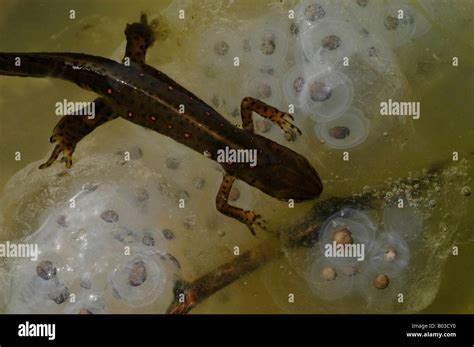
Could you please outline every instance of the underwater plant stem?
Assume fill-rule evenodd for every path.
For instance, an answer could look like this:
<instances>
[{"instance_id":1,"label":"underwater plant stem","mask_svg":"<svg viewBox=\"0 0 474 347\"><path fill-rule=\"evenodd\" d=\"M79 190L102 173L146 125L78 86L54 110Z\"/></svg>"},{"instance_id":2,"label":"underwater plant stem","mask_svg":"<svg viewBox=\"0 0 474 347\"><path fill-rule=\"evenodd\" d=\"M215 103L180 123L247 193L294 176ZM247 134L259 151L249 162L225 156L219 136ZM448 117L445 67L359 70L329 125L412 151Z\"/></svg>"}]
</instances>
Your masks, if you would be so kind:
<instances>
[{"instance_id":1,"label":"underwater plant stem","mask_svg":"<svg viewBox=\"0 0 474 347\"><path fill-rule=\"evenodd\" d=\"M225 287L241 277L255 270L270 261L282 255L280 244L273 241L267 241L235 258L235 259L220 266L192 282L179 282L175 288L175 299L166 311L170 314L186 314L198 304L221 289ZM334 210L350 204L356 204L361 207L368 207L370 200L367 193L356 197L344 198L332 198L316 203L310 216L311 223L308 225L308 220L304 221L295 227L294 238L288 241L293 246L311 247L317 239L317 232L325 219L332 214Z\"/></svg>"},{"instance_id":2,"label":"underwater plant stem","mask_svg":"<svg viewBox=\"0 0 474 347\"><path fill-rule=\"evenodd\" d=\"M221 289L265 264L271 260L283 255L281 245L272 241L267 241L248 251L191 282L180 282L175 288L175 298L167 310L168 314L186 314L198 304ZM348 206L356 206L361 209L367 209L376 208L384 204L385 192L390 190L390 185L380 187L380 193L377 189L346 197L332 197L315 203L311 210L302 221L291 227L292 230L286 230L285 233L292 236L282 241L288 247L312 247L318 240L318 232L324 221L336 211ZM434 165L429 172L419 177L400 180L399 183L418 184L420 191L428 188L432 178L446 167L446 163Z\"/></svg>"},{"instance_id":3,"label":"underwater plant stem","mask_svg":"<svg viewBox=\"0 0 474 347\"><path fill-rule=\"evenodd\" d=\"M214 270L210 272L190 283L179 283L180 288L176 291L175 299L166 312L170 314L183 314L188 312L199 303L221 289L230 284L244 275L253 271L263 264L267 262L271 259L277 257L281 251L271 242L266 242L244 253L233 260L220 266ZM180 298L179 292L183 293L185 296Z\"/></svg>"}]
</instances>

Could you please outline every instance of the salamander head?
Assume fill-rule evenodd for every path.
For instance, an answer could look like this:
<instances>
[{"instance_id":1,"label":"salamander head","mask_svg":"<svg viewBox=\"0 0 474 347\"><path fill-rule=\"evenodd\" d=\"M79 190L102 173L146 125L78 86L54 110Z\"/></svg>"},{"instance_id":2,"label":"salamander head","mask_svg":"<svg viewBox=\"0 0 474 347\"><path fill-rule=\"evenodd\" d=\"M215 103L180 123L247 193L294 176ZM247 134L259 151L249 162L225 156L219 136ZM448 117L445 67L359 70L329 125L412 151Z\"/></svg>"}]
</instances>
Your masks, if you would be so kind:
<instances>
[{"instance_id":1,"label":"salamander head","mask_svg":"<svg viewBox=\"0 0 474 347\"><path fill-rule=\"evenodd\" d=\"M287 200L291 199L298 201L310 200L319 197L323 189L322 182L318 174L305 157L291 150L272 141L263 138L263 143L258 147L260 148L256 167L252 168L248 167L241 171L239 170L239 178L243 180L271 196L281 200Z\"/></svg>"}]
</instances>

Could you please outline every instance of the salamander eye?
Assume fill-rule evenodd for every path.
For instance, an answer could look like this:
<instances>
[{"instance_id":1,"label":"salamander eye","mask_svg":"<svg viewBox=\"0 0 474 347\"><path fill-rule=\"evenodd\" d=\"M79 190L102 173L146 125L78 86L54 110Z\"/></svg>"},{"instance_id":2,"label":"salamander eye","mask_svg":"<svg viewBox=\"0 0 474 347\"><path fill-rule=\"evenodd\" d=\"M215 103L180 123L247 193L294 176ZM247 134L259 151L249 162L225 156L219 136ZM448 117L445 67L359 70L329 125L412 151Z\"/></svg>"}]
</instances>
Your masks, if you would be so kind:
<instances>
[{"instance_id":1,"label":"salamander eye","mask_svg":"<svg viewBox=\"0 0 474 347\"><path fill-rule=\"evenodd\" d=\"M351 80L342 73L331 69L328 69L317 72L309 72L305 75L308 76L303 89L300 94L300 103L304 112L317 121L322 122L326 122L336 118L346 111L352 102L354 90Z\"/></svg>"},{"instance_id":2,"label":"salamander eye","mask_svg":"<svg viewBox=\"0 0 474 347\"><path fill-rule=\"evenodd\" d=\"M305 59L313 63L321 63L340 64L344 57L349 57L359 50L360 43L360 37L353 26L343 21L326 21L328 22L311 27L302 34L301 41L303 51Z\"/></svg>"},{"instance_id":3,"label":"salamander eye","mask_svg":"<svg viewBox=\"0 0 474 347\"><path fill-rule=\"evenodd\" d=\"M368 137L370 126L370 121L366 118L364 116L361 111L355 108L351 107L341 116L334 120L324 123L317 123L315 127L315 131L319 139L325 143L329 147L339 149L346 149L354 147L365 141Z\"/></svg>"}]
</instances>

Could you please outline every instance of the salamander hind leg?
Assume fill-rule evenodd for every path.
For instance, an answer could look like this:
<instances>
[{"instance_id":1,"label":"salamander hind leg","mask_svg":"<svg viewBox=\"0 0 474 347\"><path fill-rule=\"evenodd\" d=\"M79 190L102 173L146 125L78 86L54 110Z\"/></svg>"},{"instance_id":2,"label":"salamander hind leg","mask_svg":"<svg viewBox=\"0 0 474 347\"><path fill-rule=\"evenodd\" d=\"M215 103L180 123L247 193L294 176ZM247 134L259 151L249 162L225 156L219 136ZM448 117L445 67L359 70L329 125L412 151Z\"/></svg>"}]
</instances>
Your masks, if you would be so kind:
<instances>
[{"instance_id":1,"label":"salamander hind leg","mask_svg":"<svg viewBox=\"0 0 474 347\"><path fill-rule=\"evenodd\" d=\"M141 14L140 21L139 23L127 24L126 28L124 32L127 40L126 51L124 59L129 57L131 61L141 64L145 63L145 59L146 53L148 48L151 47L155 40L155 32L159 23L155 20L148 24L147 18L146 14Z\"/></svg>"},{"instance_id":2,"label":"salamander hind leg","mask_svg":"<svg viewBox=\"0 0 474 347\"><path fill-rule=\"evenodd\" d=\"M224 172L224 176L218 193L216 197L216 206L218 211L243 223L249 228L251 233L255 236L254 226L258 226L266 231L265 221L261 219L261 216L252 211L242 209L228 204L228 199L232 186L235 181L235 177L228 174Z\"/></svg>"},{"instance_id":3,"label":"salamander hind leg","mask_svg":"<svg viewBox=\"0 0 474 347\"><path fill-rule=\"evenodd\" d=\"M72 166L72 155L78 142L96 128L101 125L117 117L102 98L99 98L94 101L95 105L95 116L90 119L86 116L80 115L66 115L62 117L53 130L53 134L50 138L50 143L57 143L49 159L38 168L42 169L47 168L55 162L62 152L64 156L62 159L66 164L67 169Z\"/></svg>"},{"instance_id":4,"label":"salamander hind leg","mask_svg":"<svg viewBox=\"0 0 474 347\"><path fill-rule=\"evenodd\" d=\"M283 112L259 100L249 97L245 97L241 103L241 113L243 128L254 133L254 128L252 114L254 112L278 125L285 133L285 138L289 141L294 141L298 135L301 135L301 130L291 123L295 119L290 114Z\"/></svg>"}]
</instances>

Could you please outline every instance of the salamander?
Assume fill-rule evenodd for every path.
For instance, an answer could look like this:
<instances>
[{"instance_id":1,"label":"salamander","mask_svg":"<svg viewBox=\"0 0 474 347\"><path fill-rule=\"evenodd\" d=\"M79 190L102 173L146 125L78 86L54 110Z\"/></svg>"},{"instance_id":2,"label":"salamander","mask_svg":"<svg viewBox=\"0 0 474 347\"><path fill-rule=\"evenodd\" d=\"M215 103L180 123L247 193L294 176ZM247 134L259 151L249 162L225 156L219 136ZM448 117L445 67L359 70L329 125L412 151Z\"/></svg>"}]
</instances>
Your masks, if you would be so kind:
<instances>
[{"instance_id":1,"label":"salamander","mask_svg":"<svg viewBox=\"0 0 474 347\"><path fill-rule=\"evenodd\" d=\"M157 22L148 23L146 15L142 14L140 22L128 24L124 32L127 40L125 56L121 63L105 58L86 54L72 53L0 53L0 75L31 77L50 77L64 79L99 95L95 102L95 118L64 115L55 127L49 141L56 145L49 159L39 167L43 169L54 163L62 153L66 168L72 167L72 155L78 142L102 124L119 117L167 136L217 162L218 152L223 149L243 150L256 150L258 160L257 165L241 162L219 162L223 169L223 179L216 197L216 207L219 212L243 222L255 236L255 225L265 229L265 221L253 211L245 210L229 204L228 199L234 180L239 179L277 199L298 202L319 197L323 188L320 177L305 157L286 147L255 133L252 115L256 113L278 125L284 132L287 140L293 140L302 132L291 123L293 116L251 97L245 97L240 104L242 128L236 127L205 102L163 73L145 63L146 50L153 45Z\"/></svg>"}]
</instances>

